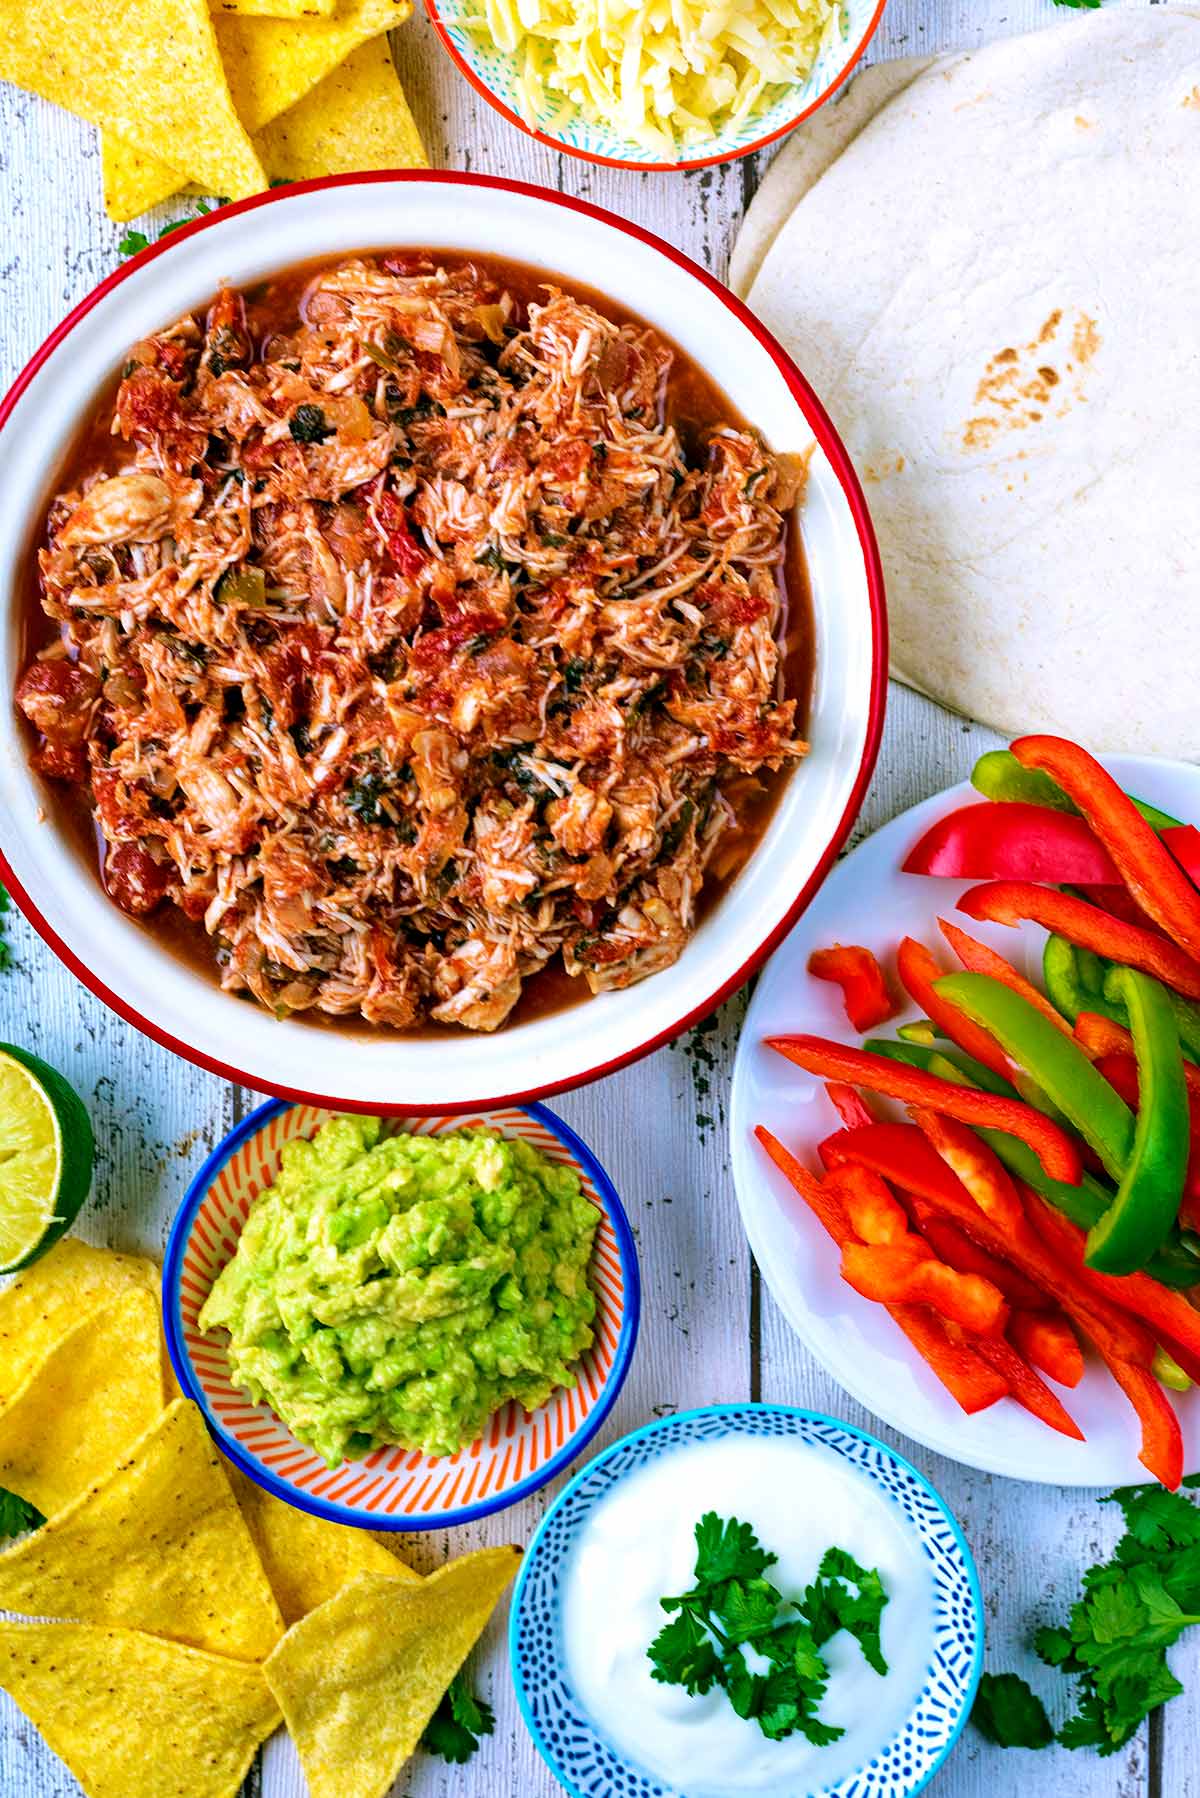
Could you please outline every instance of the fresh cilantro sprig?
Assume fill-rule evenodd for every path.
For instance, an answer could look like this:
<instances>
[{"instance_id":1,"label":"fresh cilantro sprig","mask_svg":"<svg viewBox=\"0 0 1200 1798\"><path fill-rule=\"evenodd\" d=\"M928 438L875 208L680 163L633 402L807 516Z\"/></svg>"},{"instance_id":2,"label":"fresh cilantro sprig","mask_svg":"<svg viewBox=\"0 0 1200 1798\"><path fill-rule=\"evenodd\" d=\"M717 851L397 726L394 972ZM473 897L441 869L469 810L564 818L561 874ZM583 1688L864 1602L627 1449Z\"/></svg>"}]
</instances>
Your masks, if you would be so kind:
<instances>
[{"instance_id":1,"label":"fresh cilantro sprig","mask_svg":"<svg viewBox=\"0 0 1200 1798\"><path fill-rule=\"evenodd\" d=\"M1103 0L1055 0L1055 4L1078 9L1100 9Z\"/></svg>"},{"instance_id":2,"label":"fresh cilantro sprig","mask_svg":"<svg viewBox=\"0 0 1200 1798\"><path fill-rule=\"evenodd\" d=\"M766 1738L778 1741L798 1731L817 1747L836 1741L845 1731L822 1721L818 1713L830 1676L820 1649L841 1629L856 1637L869 1664L882 1675L889 1671L881 1647L881 1617L888 1599L878 1572L862 1568L846 1551L832 1546L822 1558L816 1578L798 1598L788 1599L764 1577L778 1557L761 1546L750 1524L708 1512L695 1525L696 1557L692 1590L659 1601L671 1618L648 1648L653 1679L699 1695L722 1688L738 1716L755 1721Z\"/></svg>"},{"instance_id":3,"label":"fresh cilantro sprig","mask_svg":"<svg viewBox=\"0 0 1200 1798\"><path fill-rule=\"evenodd\" d=\"M452 1681L422 1735L422 1746L453 1764L462 1764L470 1760L480 1744L480 1740L494 1731L494 1713L486 1702L474 1696L463 1673L459 1673Z\"/></svg>"},{"instance_id":4,"label":"fresh cilantro sprig","mask_svg":"<svg viewBox=\"0 0 1200 1798\"><path fill-rule=\"evenodd\" d=\"M1100 1502L1120 1505L1127 1527L1111 1558L1084 1571L1081 1596L1073 1606L1065 1625L1039 1628L1033 1647L1043 1663L1077 1680L1074 1710L1055 1736L1041 1702L1018 1675L983 1676L972 1719L984 1735L1001 1746L1040 1748L1055 1740L1066 1748L1094 1748L1103 1756L1114 1754L1136 1734L1146 1716L1184 1690L1168 1663L1167 1652L1189 1628L1200 1624L1200 1509L1185 1496L1156 1486L1122 1488ZM1186 1487L1200 1487L1200 1474L1184 1480Z\"/></svg>"},{"instance_id":5,"label":"fresh cilantro sprig","mask_svg":"<svg viewBox=\"0 0 1200 1798\"><path fill-rule=\"evenodd\" d=\"M43 1514L32 1504L9 1490L0 1488L0 1536L7 1537L19 1535L40 1527L45 1521Z\"/></svg>"},{"instance_id":6,"label":"fresh cilantro sprig","mask_svg":"<svg viewBox=\"0 0 1200 1798\"><path fill-rule=\"evenodd\" d=\"M3 921L5 916L11 909L11 902L6 890L0 885L0 972L7 972L13 965L12 948L7 936L6 927Z\"/></svg>"},{"instance_id":7,"label":"fresh cilantro sprig","mask_svg":"<svg viewBox=\"0 0 1200 1798\"><path fill-rule=\"evenodd\" d=\"M220 198L208 204L201 200L197 200L195 211L165 224L155 235L159 240L197 219L204 217L228 203L228 199ZM127 258L137 254L148 247L152 239L140 230L130 228L124 234L117 245L118 255Z\"/></svg>"}]
</instances>

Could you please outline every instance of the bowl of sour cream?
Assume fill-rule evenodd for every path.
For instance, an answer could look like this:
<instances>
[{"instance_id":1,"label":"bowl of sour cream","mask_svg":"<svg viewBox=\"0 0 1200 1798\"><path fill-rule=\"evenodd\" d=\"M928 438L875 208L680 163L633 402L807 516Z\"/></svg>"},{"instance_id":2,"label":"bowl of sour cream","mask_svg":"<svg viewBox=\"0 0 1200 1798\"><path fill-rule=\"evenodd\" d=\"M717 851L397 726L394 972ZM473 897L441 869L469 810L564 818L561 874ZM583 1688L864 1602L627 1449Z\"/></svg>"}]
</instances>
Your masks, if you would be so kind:
<instances>
[{"instance_id":1,"label":"bowl of sour cream","mask_svg":"<svg viewBox=\"0 0 1200 1798\"><path fill-rule=\"evenodd\" d=\"M732 1798L745 1792L792 1798L908 1798L926 1785L950 1752L970 1711L981 1671L984 1629L979 1585L969 1547L944 1502L916 1469L876 1439L821 1414L780 1405L712 1406L658 1421L616 1443L574 1478L548 1511L525 1557L511 1610L510 1651L519 1706L541 1755L564 1788L578 1798Z\"/></svg>"}]
</instances>

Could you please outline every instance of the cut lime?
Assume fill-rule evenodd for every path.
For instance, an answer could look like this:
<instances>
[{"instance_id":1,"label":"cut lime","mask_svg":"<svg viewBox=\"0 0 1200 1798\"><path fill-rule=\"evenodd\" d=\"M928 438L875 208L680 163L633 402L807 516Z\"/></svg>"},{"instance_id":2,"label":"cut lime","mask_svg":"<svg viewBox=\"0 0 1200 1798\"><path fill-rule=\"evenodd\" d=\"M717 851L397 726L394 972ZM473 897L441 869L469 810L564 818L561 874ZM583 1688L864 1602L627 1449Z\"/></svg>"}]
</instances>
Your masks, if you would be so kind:
<instances>
[{"instance_id":1,"label":"cut lime","mask_svg":"<svg viewBox=\"0 0 1200 1798\"><path fill-rule=\"evenodd\" d=\"M52 1246L74 1221L90 1188L94 1147L91 1124L81 1100L60 1074L29 1052L12 1045L0 1044L0 1272L12 1272L31 1263Z\"/></svg>"}]
</instances>

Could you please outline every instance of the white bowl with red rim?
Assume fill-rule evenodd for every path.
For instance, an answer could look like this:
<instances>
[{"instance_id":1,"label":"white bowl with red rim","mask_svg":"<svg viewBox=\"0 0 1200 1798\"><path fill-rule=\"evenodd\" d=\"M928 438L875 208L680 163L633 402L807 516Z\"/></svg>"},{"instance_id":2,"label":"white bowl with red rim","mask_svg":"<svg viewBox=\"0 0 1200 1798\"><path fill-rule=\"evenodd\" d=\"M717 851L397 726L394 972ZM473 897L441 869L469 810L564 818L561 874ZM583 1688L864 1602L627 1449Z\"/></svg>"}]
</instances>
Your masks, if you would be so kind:
<instances>
[{"instance_id":1,"label":"white bowl with red rim","mask_svg":"<svg viewBox=\"0 0 1200 1798\"><path fill-rule=\"evenodd\" d=\"M799 519L812 591L816 662L808 731L812 750L790 779L762 840L727 894L704 918L678 963L636 986L487 1035L449 1032L417 1037L349 1030L331 1033L235 999L115 906L47 815L40 780L27 770L27 742L13 706L0 706L0 877L30 921L71 970L124 1018L167 1047L228 1079L296 1101L370 1113L448 1112L507 1104L568 1089L624 1065L679 1034L744 982L795 920L831 865L857 813L879 750L886 690L886 620L880 560L861 487L828 417L795 364L745 307L708 273L664 241L590 204L525 184L443 171L398 171L299 184L226 207L154 244L107 279L42 346L0 406L0 686L11 695L21 672L26 557L68 446L99 391L136 340L208 301L222 281L242 286L302 261L385 246L512 255L561 279L593 286L671 336L778 451L813 452Z\"/></svg>"},{"instance_id":2,"label":"white bowl with red rim","mask_svg":"<svg viewBox=\"0 0 1200 1798\"><path fill-rule=\"evenodd\" d=\"M252 1202L276 1177L285 1143L312 1135L331 1114L319 1108L269 1100L233 1130L195 1176L172 1228L163 1271L164 1322L169 1353L180 1386L201 1408L224 1452L244 1473L275 1496L330 1521L383 1530L427 1530L474 1521L528 1497L574 1461L604 1422L622 1386L636 1345L640 1313L640 1277L632 1234L619 1197L593 1153L561 1119L541 1104L465 1116L434 1116L396 1122L414 1132L435 1135L454 1129L483 1127L526 1140L544 1156L573 1168L600 1215L589 1272L597 1303L594 1344L576 1365L576 1386L561 1388L532 1415L512 1401L492 1416L483 1437L452 1455L435 1457L390 1444L332 1470L289 1432L267 1405L254 1403L231 1380L224 1332L202 1333L198 1315L218 1274L232 1257Z\"/></svg>"}]
</instances>

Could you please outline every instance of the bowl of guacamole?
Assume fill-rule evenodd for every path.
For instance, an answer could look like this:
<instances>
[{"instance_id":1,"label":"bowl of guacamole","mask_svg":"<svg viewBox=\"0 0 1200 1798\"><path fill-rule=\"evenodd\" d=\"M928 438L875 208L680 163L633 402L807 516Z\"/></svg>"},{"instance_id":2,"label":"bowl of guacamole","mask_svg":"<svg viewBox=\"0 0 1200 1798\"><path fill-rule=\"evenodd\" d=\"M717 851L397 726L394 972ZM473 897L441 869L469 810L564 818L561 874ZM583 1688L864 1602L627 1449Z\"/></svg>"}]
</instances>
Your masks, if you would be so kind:
<instances>
[{"instance_id":1,"label":"bowl of guacamole","mask_svg":"<svg viewBox=\"0 0 1200 1798\"><path fill-rule=\"evenodd\" d=\"M230 1382L256 1403L266 1404L292 1435L332 1469L390 1444L431 1457L451 1456L479 1439L493 1416L514 1401L527 1415L537 1412L558 1389L576 1387L578 1362L593 1346L598 1302L590 1271L602 1211L585 1192L576 1166L551 1157L524 1137L476 1127L425 1133L390 1128L379 1118L332 1114L311 1135L284 1142L274 1176L252 1201L233 1254L217 1275L197 1317L200 1332L225 1343Z\"/></svg>"}]
</instances>

